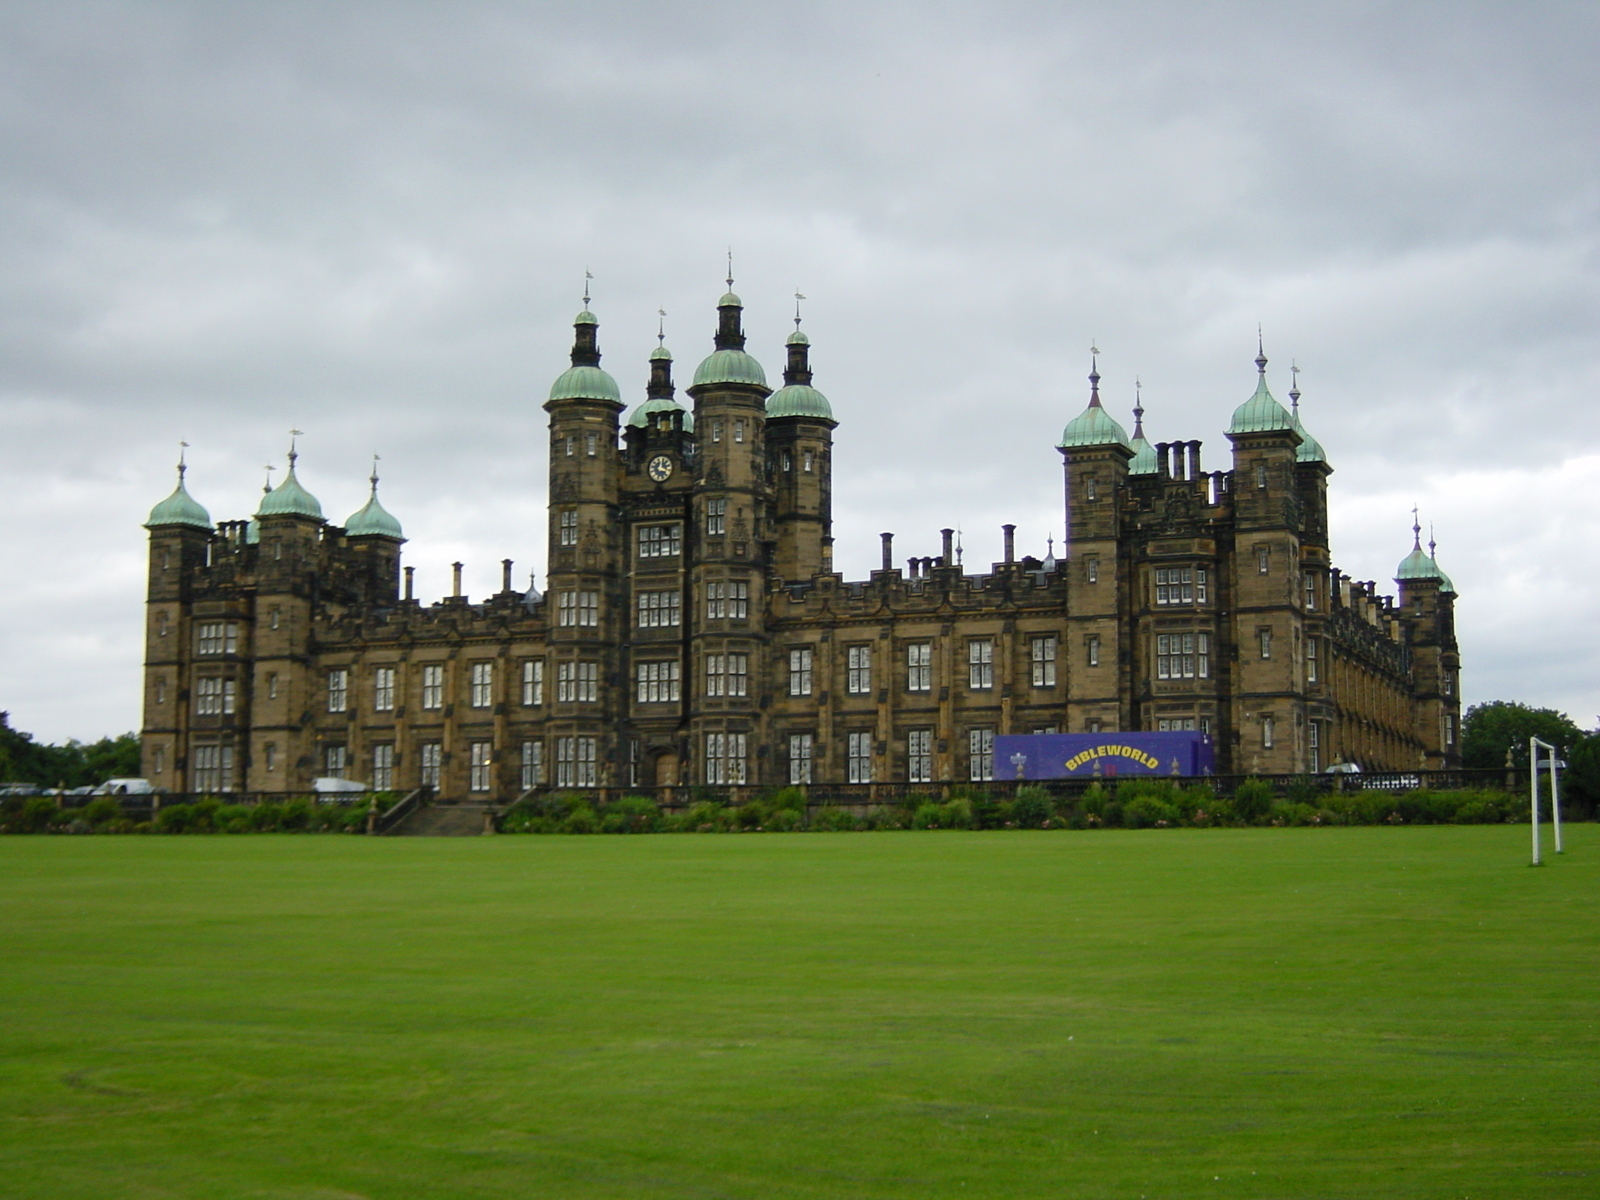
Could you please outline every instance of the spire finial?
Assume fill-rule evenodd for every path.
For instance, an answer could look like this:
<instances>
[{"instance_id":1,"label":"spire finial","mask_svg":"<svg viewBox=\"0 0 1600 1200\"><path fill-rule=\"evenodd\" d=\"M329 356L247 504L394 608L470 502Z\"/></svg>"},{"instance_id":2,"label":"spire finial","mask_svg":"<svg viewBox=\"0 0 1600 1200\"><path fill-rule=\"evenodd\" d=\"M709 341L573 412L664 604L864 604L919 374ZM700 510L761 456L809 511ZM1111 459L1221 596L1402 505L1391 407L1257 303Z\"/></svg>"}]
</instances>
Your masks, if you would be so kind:
<instances>
[{"instance_id":1,"label":"spire finial","mask_svg":"<svg viewBox=\"0 0 1600 1200\"><path fill-rule=\"evenodd\" d=\"M371 493L374 498L376 495L377 485L379 481L378 466L380 459L380 455L374 453L372 457L373 461L372 472L369 478L371 486Z\"/></svg>"},{"instance_id":2,"label":"spire finial","mask_svg":"<svg viewBox=\"0 0 1600 1200\"><path fill-rule=\"evenodd\" d=\"M294 471L298 456L297 449L297 440L298 436L303 436L303 431L296 429L291 429L291 446L288 454L289 466L290 472Z\"/></svg>"},{"instance_id":3,"label":"spire finial","mask_svg":"<svg viewBox=\"0 0 1600 1200\"><path fill-rule=\"evenodd\" d=\"M1100 378L1097 366L1097 359L1099 352L1096 342L1092 338L1091 343L1091 372L1088 377L1091 384L1091 395L1089 403L1089 407L1101 407L1098 389Z\"/></svg>"},{"instance_id":4,"label":"spire finial","mask_svg":"<svg viewBox=\"0 0 1600 1200\"><path fill-rule=\"evenodd\" d=\"M728 273L726 279L728 290L732 292L734 280L732 253L731 246L727 249L727 267Z\"/></svg>"},{"instance_id":5,"label":"spire finial","mask_svg":"<svg viewBox=\"0 0 1600 1200\"><path fill-rule=\"evenodd\" d=\"M1428 544L1429 552L1431 558L1436 560L1436 543L1434 535L1434 530L1433 523L1430 522L1429 530L1430 532L1430 540Z\"/></svg>"},{"instance_id":6,"label":"spire finial","mask_svg":"<svg viewBox=\"0 0 1600 1200\"><path fill-rule=\"evenodd\" d=\"M1268 361L1264 353L1264 343L1262 330L1262 326L1258 322L1258 354L1255 360L1258 369L1258 373L1264 376L1265 371Z\"/></svg>"},{"instance_id":7,"label":"spire finial","mask_svg":"<svg viewBox=\"0 0 1600 1200\"><path fill-rule=\"evenodd\" d=\"M180 440L180 454L179 461L177 465L177 471L180 488L183 484L186 473L186 449L190 446L186 441Z\"/></svg>"},{"instance_id":8,"label":"spire finial","mask_svg":"<svg viewBox=\"0 0 1600 1200\"><path fill-rule=\"evenodd\" d=\"M1293 415L1298 416L1298 402L1301 394L1298 388L1298 379L1299 369L1296 363L1292 358L1290 367L1292 382L1289 397L1291 401L1291 408Z\"/></svg>"},{"instance_id":9,"label":"spire finial","mask_svg":"<svg viewBox=\"0 0 1600 1200\"><path fill-rule=\"evenodd\" d=\"M1135 418L1134 440L1144 437L1142 427L1142 418L1145 411L1142 405L1142 384L1137 376L1135 381L1136 395L1136 401L1133 411Z\"/></svg>"},{"instance_id":10,"label":"spire finial","mask_svg":"<svg viewBox=\"0 0 1600 1200\"><path fill-rule=\"evenodd\" d=\"M270 463L265 465L266 479L263 488L263 494L269 494L272 490L272 473L275 469L275 465Z\"/></svg>"},{"instance_id":11,"label":"spire finial","mask_svg":"<svg viewBox=\"0 0 1600 1200\"><path fill-rule=\"evenodd\" d=\"M664 319L667 314L665 308L658 308L658 345L664 347Z\"/></svg>"},{"instance_id":12,"label":"spire finial","mask_svg":"<svg viewBox=\"0 0 1600 1200\"><path fill-rule=\"evenodd\" d=\"M800 305L807 298L797 289L794 295L796 304L794 323L798 332L802 321Z\"/></svg>"},{"instance_id":13,"label":"spire finial","mask_svg":"<svg viewBox=\"0 0 1600 1200\"><path fill-rule=\"evenodd\" d=\"M1419 552L1421 548L1420 539L1420 523L1418 506L1414 504L1412 509L1413 515L1414 550Z\"/></svg>"},{"instance_id":14,"label":"spire finial","mask_svg":"<svg viewBox=\"0 0 1600 1200\"><path fill-rule=\"evenodd\" d=\"M584 274L584 288L583 297L584 311L588 311L591 302L590 287L590 282L593 278L592 273L586 268Z\"/></svg>"}]
</instances>

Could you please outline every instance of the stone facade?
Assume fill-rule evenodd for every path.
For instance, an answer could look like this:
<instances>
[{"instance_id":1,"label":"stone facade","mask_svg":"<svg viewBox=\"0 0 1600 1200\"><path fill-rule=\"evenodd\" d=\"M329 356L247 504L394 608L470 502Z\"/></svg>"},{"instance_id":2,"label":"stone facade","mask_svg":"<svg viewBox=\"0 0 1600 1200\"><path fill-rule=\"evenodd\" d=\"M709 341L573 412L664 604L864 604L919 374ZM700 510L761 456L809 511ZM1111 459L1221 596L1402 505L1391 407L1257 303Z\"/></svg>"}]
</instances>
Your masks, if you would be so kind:
<instances>
[{"instance_id":1,"label":"stone facade","mask_svg":"<svg viewBox=\"0 0 1600 1200\"><path fill-rule=\"evenodd\" d=\"M1202 471L1199 442L1148 444L1139 423L1131 440L1101 406L1094 373L1089 406L1062 435L1067 530L1061 559L1016 558L1007 526L1005 560L980 573L963 569L946 530L942 555L896 565L885 533L882 569L851 583L831 571L832 410L812 382L805 335L790 337L784 386L774 393L744 346L741 305L731 293L721 301L716 346L679 404L666 351L652 354L646 397L627 422L617 385L599 366L596 319L580 313L571 363L550 397L549 557L546 593L515 591L506 561L502 592L478 604L456 595L424 606L402 584L400 527L376 501L335 527L291 471L252 520L212 523L183 485L151 513L143 769L165 791L303 791L314 776L341 775L395 791L430 783L446 796L508 800L531 788L962 781L989 777L995 733L1199 728L1213 734L1221 773L1309 771L1343 760L1386 771L1458 765L1459 662L1453 627L1454 586L1416 542L1391 600L1332 567L1325 514L1329 467L1298 417L1272 400L1260 357L1257 393L1233 415L1230 470Z\"/></svg>"}]
</instances>

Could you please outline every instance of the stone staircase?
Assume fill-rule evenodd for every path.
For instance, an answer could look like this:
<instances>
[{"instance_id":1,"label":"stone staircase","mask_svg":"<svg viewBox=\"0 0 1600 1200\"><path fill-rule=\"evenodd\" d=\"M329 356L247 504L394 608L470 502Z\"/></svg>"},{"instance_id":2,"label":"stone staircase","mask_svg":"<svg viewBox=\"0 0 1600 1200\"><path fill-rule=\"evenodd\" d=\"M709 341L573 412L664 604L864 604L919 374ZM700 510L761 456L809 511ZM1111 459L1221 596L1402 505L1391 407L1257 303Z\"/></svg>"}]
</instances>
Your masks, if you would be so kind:
<instances>
[{"instance_id":1,"label":"stone staircase","mask_svg":"<svg viewBox=\"0 0 1600 1200\"><path fill-rule=\"evenodd\" d=\"M387 832L389 836L479 836L492 829L489 819L493 811L489 806L472 804L438 804L419 807Z\"/></svg>"}]
</instances>

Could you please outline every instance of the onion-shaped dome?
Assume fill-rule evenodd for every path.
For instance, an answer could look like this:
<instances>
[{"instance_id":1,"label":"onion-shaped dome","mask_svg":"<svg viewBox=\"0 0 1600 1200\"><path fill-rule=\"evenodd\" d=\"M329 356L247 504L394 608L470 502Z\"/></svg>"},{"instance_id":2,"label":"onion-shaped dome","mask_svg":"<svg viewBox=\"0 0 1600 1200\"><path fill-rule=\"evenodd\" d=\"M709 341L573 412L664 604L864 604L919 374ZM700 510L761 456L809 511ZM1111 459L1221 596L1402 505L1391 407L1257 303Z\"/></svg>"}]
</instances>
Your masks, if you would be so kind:
<instances>
[{"instance_id":1,"label":"onion-shaped dome","mask_svg":"<svg viewBox=\"0 0 1600 1200\"><path fill-rule=\"evenodd\" d=\"M1235 410L1227 432L1233 434L1287 430L1295 428L1294 416L1271 395L1265 377L1265 371L1268 360L1259 350L1256 362L1258 369L1258 385L1252 396Z\"/></svg>"},{"instance_id":2,"label":"onion-shaped dome","mask_svg":"<svg viewBox=\"0 0 1600 1200\"><path fill-rule=\"evenodd\" d=\"M532 609L543 601L543 594L537 587L535 575L530 572L530 579L529 586L523 597L523 602L526 608Z\"/></svg>"},{"instance_id":3,"label":"onion-shaped dome","mask_svg":"<svg viewBox=\"0 0 1600 1200\"><path fill-rule=\"evenodd\" d=\"M1300 393L1296 382L1289 394L1291 402L1291 414L1295 431L1301 435L1302 441L1297 450L1297 463L1326 463L1326 456L1323 447L1305 428L1301 420L1299 409Z\"/></svg>"},{"instance_id":4,"label":"onion-shaped dome","mask_svg":"<svg viewBox=\"0 0 1600 1200\"><path fill-rule=\"evenodd\" d=\"M372 489L368 500L362 508L348 518L346 522L346 534L351 537L370 536L381 536L404 541L401 524L382 506L377 497L377 478L375 474L371 479Z\"/></svg>"},{"instance_id":5,"label":"onion-shaped dome","mask_svg":"<svg viewBox=\"0 0 1600 1200\"><path fill-rule=\"evenodd\" d=\"M654 415L662 412L683 414L683 429L687 432L694 432L694 418L692 413L676 400L668 397L657 397L648 399L639 405L629 417L627 423L630 427L643 429L649 426Z\"/></svg>"},{"instance_id":6,"label":"onion-shaped dome","mask_svg":"<svg viewBox=\"0 0 1600 1200\"><path fill-rule=\"evenodd\" d=\"M598 319L587 307L574 318L575 341L571 356L572 365L553 382L548 397L549 401L584 400L598 400L622 404L621 392L614 378L599 366L600 356L597 347Z\"/></svg>"},{"instance_id":7,"label":"onion-shaped dome","mask_svg":"<svg viewBox=\"0 0 1600 1200\"><path fill-rule=\"evenodd\" d=\"M810 343L807 336L797 328L787 340L789 362L784 375L784 385L769 396L766 402L767 418L803 417L833 421L831 406L823 394L812 386L808 357Z\"/></svg>"},{"instance_id":8,"label":"onion-shaped dome","mask_svg":"<svg viewBox=\"0 0 1600 1200\"><path fill-rule=\"evenodd\" d=\"M766 400L766 412L769 419L787 417L806 417L832 420L833 416L829 402L823 394L812 386L804 384L791 384L781 387Z\"/></svg>"},{"instance_id":9,"label":"onion-shaped dome","mask_svg":"<svg viewBox=\"0 0 1600 1200\"><path fill-rule=\"evenodd\" d=\"M1154 448L1145 437L1142 427L1142 419L1144 412L1141 402L1137 402L1134 409L1135 419L1135 429L1130 445L1135 454L1129 464L1129 475L1158 474L1158 462Z\"/></svg>"},{"instance_id":10,"label":"onion-shaped dome","mask_svg":"<svg viewBox=\"0 0 1600 1200\"><path fill-rule=\"evenodd\" d=\"M323 516L320 504L298 481L295 469L296 454L291 451L289 468L286 479L264 497L256 515L260 517L276 515L296 515L322 520Z\"/></svg>"},{"instance_id":11,"label":"onion-shaped dome","mask_svg":"<svg viewBox=\"0 0 1600 1200\"><path fill-rule=\"evenodd\" d=\"M657 413L676 413L682 416L682 430L693 433L694 421L692 413L676 400L671 374L673 355L662 343L649 354L650 374L646 400L636 408L627 421L629 428L648 429Z\"/></svg>"},{"instance_id":12,"label":"onion-shaped dome","mask_svg":"<svg viewBox=\"0 0 1600 1200\"><path fill-rule=\"evenodd\" d=\"M1098 391L1099 375L1095 364L1089 377L1091 384L1091 397L1085 411L1067 424L1058 446L1062 449L1108 445L1119 445L1131 449L1127 433L1102 407Z\"/></svg>"},{"instance_id":13,"label":"onion-shaped dome","mask_svg":"<svg viewBox=\"0 0 1600 1200\"><path fill-rule=\"evenodd\" d=\"M1439 592L1456 592L1453 583L1437 563L1434 543L1430 541L1429 549L1425 552L1420 545L1420 524L1414 524L1414 548L1399 564L1395 578L1397 583L1420 581L1436 581Z\"/></svg>"},{"instance_id":14,"label":"onion-shaped dome","mask_svg":"<svg viewBox=\"0 0 1600 1200\"><path fill-rule=\"evenodd\" d=\"M699 364L693 377L691 388L715 385L735 384L767 388L766 376L759 362L744 350L745 339L741 324L742 300L730 290L718 301L719 327L713 353Z\"/></svg>"},{"instance_id":15,"label":"onion-shaped dome","mask_svg":"<svg viewBox=\"0 0 1600 1200\"><path fill-rule=\"evenodd\" d=\"M147 528L181 525L210 530L211 526L208 511L187 492L184 479L186 468L181 462L178 468L178 483L173 493L153 507L146 522Z\"/></svg>"},{"instance_id":16,"label":"onion-shaped dome","mask_svg":"<svg viewBox=\"0 0 1600 1200\"><path fill-rule=\"evenodd\" d=\"M742 349L718 349L700 363L695 372L691 386L701 386L717 384L743 384L767 387L765 373L759 362Z\"/></svg>"}]
</instances>

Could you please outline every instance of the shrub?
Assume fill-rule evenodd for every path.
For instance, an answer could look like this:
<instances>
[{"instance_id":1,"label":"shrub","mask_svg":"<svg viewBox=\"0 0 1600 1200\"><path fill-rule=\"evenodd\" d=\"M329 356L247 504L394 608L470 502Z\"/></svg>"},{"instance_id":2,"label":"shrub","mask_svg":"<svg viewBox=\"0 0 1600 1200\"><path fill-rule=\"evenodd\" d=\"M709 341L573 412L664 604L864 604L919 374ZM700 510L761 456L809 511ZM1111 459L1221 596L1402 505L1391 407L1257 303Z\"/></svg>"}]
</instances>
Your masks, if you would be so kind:
<instances>
[{"instance_id":1,"label":"shrub","mask_svg":"<svg viewBox=\"0 0 1600 1200\"><path fill-rule=\"evenodd\" d=\"M111 796L100 796L92 799L78 814L81 819L92 826L101 826L118 819L123 815L120 803Z\"/></svg>"},{"instance_id":2,"label":"shrub","mask_svg":"<svg viewBox=\"0 0 1600 1200\"><path fill-rule=\"evenodd\" d=\"M195 805L180 803L167 806L159 810L154 823L157 832L168 834L179 834L190 832L195 819Z\"/></svg>"},{"instance_id":3,"label":"shrub","mask_svg":"<svg viewBox=\"0 0 1600 1200\"><path fill-rule=\"evenodd\" d=\"M801 828L803 823L802 814L791 808L786 807L774 810L766 817L765 830L776 832L792 832Z\"/></svg>"},{"instance_id":4,"label":"shrub","mask_svg":"<svg viewBox=\"0 0 1600 1200\"><path fill-rule=\"evenodd\" d=\"M1146 794L1135 796L1122 804L1122 824L1129 829L1176 826L1180 820L1176 807L1156 795Z\"/></svg>"},{"instance_id":5,"label":"shrub","mask_svg":"<svg viewBox=\"0 0 1600 1200\"><path fill-rule=\"evenodd\" d=\"M1247 824L1254 824L1266 817L1271 809L1273 801L1273 790L1270 785L1259 779L1251 778L1245 780L1238 786L1232 799L1232 808L1237 818Z\"/></svg>"},{"instance_id":6,"label":"shrub","mask_svg":"<svg viewBox=\"0 0 1600 1200\"><path fill-rule=\"evenodd\" d=\"M823 831L834 832L855 830L858 826L857 821L849 809L837 806L822 806L814 813L810 821L810 828L815 831Z\"/></svg>"},{"instance_id":7,"label":"shrub","mask_svg":"<svg viewBox=\"0 0 1600 1200\"><path fill-rule=\"evenodd\" d=\"M1108 798L1106 790L1100 781L1096 780L1084 791L1079 801L1079 807L1086 817L1093 817L1098 821L1103 819Z\"/></svg>"},{"instance_id":8,"label":"shrub","mask_svg":"<svg viewBox=\"0 0 1600 1200\"><path fill-rule=\"evenodd\" d=\"M310 802L303 798L287 802L282 805L279 813L278 828L284 831L302 831L311 827L313 820L313 810Z\"/></svg>"},{"instance_id":9,"label":"shrub","mask_svg":"<svg viewBox=\"0 0 1600 1200\"><path fill-rule=\"evenodd\" d=\"M942 821L944 814L944 806L935 802L927 802L920 805L914 812L911 819L911 827L918 830L943 828Z\"/></svg>"},{"instance_id":10,"label":"shrub","mask_svg":"<svg viewBox=\"0 0 1600 1200\"><path fill-rule=\"evenodd\" d=\"M606 808L606 832L637 833L653 832L660 826L661 810L654 800L646 796L631 795L622 797Z\"/></svg>"},{"instance_id":11,"label":"shrub","mask_svg":"<svg viewBox=\"0 0 1600 1200\"><path fill-rule=\"evenodd\" d=\"M724 832L730 825L728 810L719 802L712 800L701 800L691 806L684 815L683 826L689 832Z\"/></svg>"},{"instance_id":12,"label":"shrub","mask_svg":"<svg viewBox=\"0 0 1600 1200\"><path fill-rule=\"evenodd\" d=\"M572 810L561 822L559 828L561 833L579 835L593 834L600 831L600 821L594 811L585 804Z\"/></svg>"},{"instance_id":13,"label":"shrub","mask_svg":"<svg viewBox=\"0 0 1600 1200\"><path fill-rule=\"evenodd\" d=\"M1287 825L1302 826L1323 824L1319 809L1310 804L1291 801L1285 801L1273 805L1270 814L1272 823L1276 825Z\"/></svg>"},{"instance_id":14,"label":"shrub","mask_svg":"<svg viewBox=\"0 0 1600 1200\"><path fill-rule=\"evenodd\" d=\"M1485 796L1469 800L1458 807L1453 819L1456 824L1480 824L1503 823L1507 817L1504 807L1494 799Z\"/></svg>"},{"instance_id":15,"label":"shrub","mask_svg":"<svg viewBox=\"0 0 1600 1200\"><path fill-rule=\"evenodd\" d=\"M1017 826L1027 828L1039 828L1054 814L1054 808L1050 796L1043 788L1035 786L1019 787L1010 806L1010 818ZM968 804L969 814L972 807Z\"/></svg>"},{"instance_id":16,"label":"shrub","mask_svg":"<svg viewBox=\"0 0 1600 1200\"><path fill-rule=\"evenodd\" d=\"M277 830L280 826L282 815L282 806L274 802L267 802L256 805L248 811L248 820L250 828L257 832L268 832Z\"/></svg>"},{"instance_id":17,"label":"shrub","mask_svg":"<svg viewBox=\"0 0 1600 1200\"><path fill-rule=\"evenodd\" d=\"M803 815L807 809L807 797L804 789L796 786L781 788L771 795L767 802L768 809L787 809Z\"/></svg>"}]
</instances>

